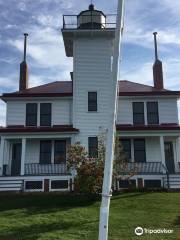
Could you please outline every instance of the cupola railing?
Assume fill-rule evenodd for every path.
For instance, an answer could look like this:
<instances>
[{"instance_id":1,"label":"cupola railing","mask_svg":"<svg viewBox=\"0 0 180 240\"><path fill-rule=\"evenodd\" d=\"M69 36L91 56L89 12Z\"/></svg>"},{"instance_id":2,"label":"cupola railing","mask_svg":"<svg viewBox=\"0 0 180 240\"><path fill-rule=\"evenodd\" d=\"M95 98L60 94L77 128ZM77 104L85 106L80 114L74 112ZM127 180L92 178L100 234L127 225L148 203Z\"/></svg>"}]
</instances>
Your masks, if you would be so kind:
<instances>
[{"instance_id":1,"label":"cupola railing","mask_svg":"<svg viewBox=\"0 0 180 240\"><path fill-rule=\"evenodd\" d=\"M63 15L63 29L112 29L116 28L116 14L111 14L105 15L105 21L101 23L95 23L97 22L93 19L100 16L94 13L90 15L89 14L77 15ZM84 18L84 22L87 21L87 17L88 19L88 27L87 24L85 28L83 25L85 24L79 24L79 16L81 17L81 21L83 21Z\"/></svg>"}]
</instances>

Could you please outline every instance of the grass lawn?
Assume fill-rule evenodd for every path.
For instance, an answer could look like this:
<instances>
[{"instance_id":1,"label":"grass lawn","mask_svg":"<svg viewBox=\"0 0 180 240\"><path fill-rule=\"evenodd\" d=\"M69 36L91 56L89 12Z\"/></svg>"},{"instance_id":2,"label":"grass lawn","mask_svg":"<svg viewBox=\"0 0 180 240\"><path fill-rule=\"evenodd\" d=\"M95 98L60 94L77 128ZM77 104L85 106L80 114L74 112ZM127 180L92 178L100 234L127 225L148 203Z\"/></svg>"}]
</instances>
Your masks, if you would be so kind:
<instances>
[{"instance_id":1,"label":"grass lawn","mask_svg":"<svg viewBox=\"0 0 180 240\"><path fill-rule=\"evenodd\" d=\"M41 240L98 240L98 222L100 201L83 196L64 195L54 194L18 195L11 194L7 195L0 195L0 240L32 240L36 239ZM139 239L156 240L180 240L180 193L124 193L114 196L111 201L110 218L109 240L134 240ZM134 233L134 228L138 226L153 228L165 228L174 230L174 234L160 235L144 235L140 237L136 237Z\"/></svg>"}]
</instances>

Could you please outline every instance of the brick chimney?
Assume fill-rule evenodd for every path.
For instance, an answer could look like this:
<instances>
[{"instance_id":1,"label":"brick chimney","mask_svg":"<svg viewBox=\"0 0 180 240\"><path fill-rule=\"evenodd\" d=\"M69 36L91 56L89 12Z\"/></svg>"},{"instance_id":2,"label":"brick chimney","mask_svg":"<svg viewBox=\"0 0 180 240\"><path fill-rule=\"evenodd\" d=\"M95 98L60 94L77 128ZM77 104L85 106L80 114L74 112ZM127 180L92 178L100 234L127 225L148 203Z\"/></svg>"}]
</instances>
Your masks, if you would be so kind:
<instances>
[{"instance_id":1,"label":"brick chimney","mask_svg":"<svg viewBox=\"0 0 180 240\"><path fill-rule=\"evenodd\" d=\"M164 88L163 79L163 68L162 63L158 58L157 43L157 32L155 32L153 33L154 37L155 51L155 61L153 65L153 72L154 82L154 86L155 88L160 90Z\"/></svg>"},{"instance_id":2,"label":"brick chimney","mask_svg":"<svg viewBox=\"0 0 180 240\"><path fill-rule=\"evenodd\" d=\"M19 91L20 91L24 90L28 88L28 67L26 61L26 52L27 42L27 38L28 34L26 33L24 33L24 56L23 60L20 65L20 71L19 86Z\"/></svg>"}]
</instances>

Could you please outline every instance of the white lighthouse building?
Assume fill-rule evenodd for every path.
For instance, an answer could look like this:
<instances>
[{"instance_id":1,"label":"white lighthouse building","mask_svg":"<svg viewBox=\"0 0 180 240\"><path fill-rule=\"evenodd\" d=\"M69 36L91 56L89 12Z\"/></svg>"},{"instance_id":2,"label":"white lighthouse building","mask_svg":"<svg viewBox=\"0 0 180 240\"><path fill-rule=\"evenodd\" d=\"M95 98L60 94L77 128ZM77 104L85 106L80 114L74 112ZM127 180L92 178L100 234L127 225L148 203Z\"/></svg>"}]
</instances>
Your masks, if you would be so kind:
<instances>
[{"instance_id":1,"label":"white lighthouse building","mask_svg":"<svg viewBox=\"0 0 180 240\"><path fill-rule=\"evenodd\" d=\"M73 70L69 81L58 81L31 88L28 85L28 65L26 59L26 42L27 34L25 35L24 56L20 69L19 91L2 94L1 99L7 104L6 127L0 127L0 191L71 191L73 177L67 168L67 150L69 145L79 142L87 149L89 156L93 157L97 156L98 135L107 129L108 116L112 91L112 63L113 47L115 36L115 17L113 22L111 16L106 15L101 11L96 10L92 4L88 9L75 16L63 15L63 22L62 35L64 42L66 57L73 57ZM164 86L162 63L158 58L156 37L155 33L155 62L153 67L152 76L155 85L150 86L125 80L119 81L118 106L116 128L128 160L128 167L125 171L131 171L135 166L137 170L136 175L132 177L130 182L125 180L118 182L118 188L128 188L130 183L136 188L180 188L180 147L179 143L180 131L177 103L180 96L180 91L168 91ZM139 76L143 81L146 76Z\"/></svg>"},{"instance_id":2,"label":"white lighthouse building","mask_svg":"<svg viewBox=\"0 0 180 240\"><path fill-rule=\"evenodd\" d=\"M92 145L95 144L97 135L104 129L107 128L108 112L110 107L110 101L112 85L112 73L111 64L113 45L113 41L115 37L115 25L110 29L106 23L106 15L102 12L94 9L94 5L90 5L89 10L81 12L77 17L77 28L72 29L66 26L66 21L62 33L67 57L73 57L73 74L72 78L73 84L73 125L76 129L82 129L76 137L76 141L80 141L84 146L88 148L88 139Z\"/></svg>"}]
</instances>

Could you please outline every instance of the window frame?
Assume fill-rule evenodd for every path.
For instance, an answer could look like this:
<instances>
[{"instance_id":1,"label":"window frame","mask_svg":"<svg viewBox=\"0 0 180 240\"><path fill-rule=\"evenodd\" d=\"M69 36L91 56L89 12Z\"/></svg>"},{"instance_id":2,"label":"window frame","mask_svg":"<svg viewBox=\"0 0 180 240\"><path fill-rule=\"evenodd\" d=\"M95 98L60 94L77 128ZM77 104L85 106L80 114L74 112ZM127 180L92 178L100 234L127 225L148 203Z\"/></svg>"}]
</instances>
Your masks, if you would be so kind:
<instances>
[{"instance_id":1,"label":"window frame","mask_svg":"<svg viewBox=\"0 0 180 240\"><path fill-rule=\"evenodd\" d=\"M133 124L136 125L145 125L145 115L144 106L144 102L132 102L133 114ZM143 108L142 107L143 111L142 113L140 112L135 112L135 104L142 104ZM142 119L144 120L141 122L135 121L137 115L138 116L139 115L142 115L144 117Z\"/></svg>"},{"instance_id":2,"label":"window frame","mask_svg":"<svg viewBox=\"0 0 180 240\"><path fill-rule=\"evenodd\" d=\"M144 138L139 139L141 138L137 139L134 139L133 142L134 147L133 145L134 151L134 162L141 163L141 162L144 163L146 162L146 142ZM135 159L137 158L137 157L136 153L139 152L137 153L142 152L143 152L144 156L144 159L140 160ZM141 142L139 141L143 142L143 148L141 149L137 149L136 145L135 147L135 142Z\"/></svg>"},{"instance_id":3,"label":"window frame","mask_svg":"<svg viewBox=\"0 0 180 240\"><path fill-rule=\"evenodd\" d=\"M88 137L88 154L90 158L97 158L98 156L98 137L96 136L92 136ZM95 140L96 142L95 146L94 143L90 141Z\"/></svg>"},{"instance_id":4,"label":"window frame","mask_svg":"<svg viewBox=\"0 0 180 240\"><path fill-rule=\"evenodd\" d=\"M131 139L127 138L126 140L126 138L122 138L121 140L120 138L121 145L122 143L123 150L127 158L128 162L130 162L132 158L132 154L131 150L132 152ZM123 142L126 142L124 141L128 142L129 146L129 150L128 148L129 151L126 151L126 149L124 149Z\"/></svg>"},{"instance_id":5,"label":"window frame","mask_svg":"<svg viewBox=\"0 0 180 240\"><path fill-rule=\"evenodd\" d=\"M88 91L88 112L97 112L98 110L98 92L96 91ZM95 94L96 96L95 100L91 100L90 102L90 94ZM95 106L94 110L93 108ZM91 105L92 102L92 106ZM93 107L93 103L94 105Z\"/></svg>"},{"instance_id":6,"label":"window frame","mask_svg":"<svg viewBox=\"0 0 180 240\"><path fill-rule=\"evenodd\" d=\"M39 159L39 163L42 164L49 164L53 163L51 162L52 158L51 160L52 152L52 141L50 140L40 140L40 146ZM50 145L49 144L50 148L50 151L45 151L43 150L42 152L42 144L44 143L49 143ZM49 155L48 158L49 158L48 161L44 161L43 156L43 154L47 154ZM46 147L43 149L47 150L48 148Z\"/></svg>"},{"instance_id":7,"label":"window frame","mask_svg":"<svg viewBox=\"0 0 180 240\"><path fill-rule=\"evenodd\" d=\"M38 114L38 104L36 103L26 103L26 126L29 127L33 127L37 126ZM32 105L31 106L33 105L36 106L35 113L28 113L29 109L28 111L28 106ZM35 122L32 124L28 123L28 117L32 117L32 115L35 119L34 118Z\"/></svg>"},{"instance_id":8,"label":"window frame","mask_svg":"<svg viewBox=\"0 0 180 240\"><path fill-rule=\"evenodd\" d=\"M52 125L52 103L40 103L40 126L44 127L48 127ZM49 105L50 107L50 113L42 113L43 109L42 111L42 106L44 105ZM43 124L43 117L48 117L46 116L50 116L50 118L48 124Z\"/></svg>"},{"instance_id":9,"label":"window frame","mask_svg":"<svg viewBox=\"0 0 180 240\"><path fill-rule=\"evenodd\" d=\"M147 116L147 124L152 125L158 125L159 123L159 110L158 101L148 101L146 102ZM156 104L156 111L150 111L149 107L147 106L151 104ZM156 116L157 121L155 122L150 121L150 116L152 115Z\"/></svg>"},{"instance_id":10,"label":"window frame","mask_svg":"<svg viewBox=\"0 0 180 240\"><path fill-rule=\"evenodd\" d=\"M55 140L54 143L54 164L63 164L64 163L65 164L66 163L67 151L67 141L65 140ZM57 150L56 147L57 149L57 144L60 143L61 142L65 143L65 151L57 151ZM56 158L56 154L59 154L57 153L61 154L63 152L65 156L64 161L57 161Z\"/></svg>"}]
</instances>

